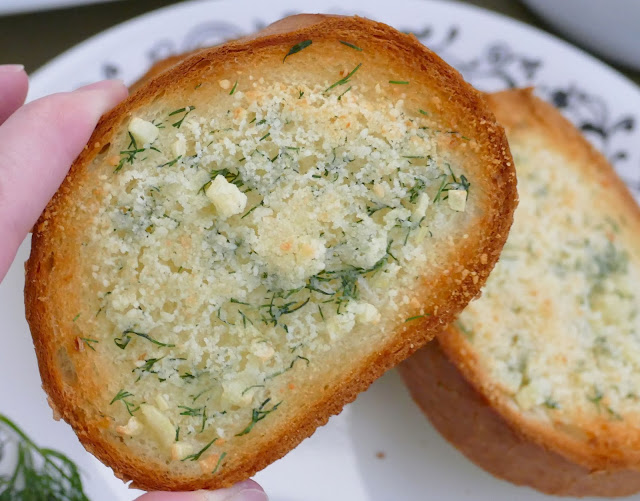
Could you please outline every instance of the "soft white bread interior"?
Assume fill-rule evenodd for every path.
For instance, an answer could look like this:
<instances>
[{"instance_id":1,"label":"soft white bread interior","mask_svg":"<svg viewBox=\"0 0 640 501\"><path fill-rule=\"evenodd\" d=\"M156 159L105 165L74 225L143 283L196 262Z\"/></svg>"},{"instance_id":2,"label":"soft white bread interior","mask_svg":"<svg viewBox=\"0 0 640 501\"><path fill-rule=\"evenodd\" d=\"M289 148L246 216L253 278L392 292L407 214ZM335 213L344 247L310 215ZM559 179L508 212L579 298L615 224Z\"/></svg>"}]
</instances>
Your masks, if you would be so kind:
<instances>
[{"instance_id":1,"label":"soft white bread interior","mask_svg":"<svg viewBox=\"0 0 640 501\"><path fill-rule=\"evenodd\" d=\"M161 73L103 119L36 228L27 269L26 304L44 386L56 411L73 426L84 445L118 474L143 489L178 490L221 487L242 480L286 453L387 370L434 336L476 295L495 262L508 233L516 200L515 174L504 134L481 97L453 70L411 36L361 18L302 16L282 21L288 30L199 51Z\"/></svg>"},{"instance_id":2,"label":"soft white bread interior","mask_svg":"<svg viewBox=\"0 0 640 501\"><path fill-rule=\"evenodd\" d=\"M499 261L484 288L481 298L471 303L448 329L437 336L440 347L428 346L400 368L417 402L444 436L475 462L496 476L552 494L579 496L618 496L640 491L640 259L640 210L625 186L607 162L555 108L533 96L529 89L489 95L490 106L506 129L519 180L520 201L511 232Z\"/></svg>"}]
</instances>

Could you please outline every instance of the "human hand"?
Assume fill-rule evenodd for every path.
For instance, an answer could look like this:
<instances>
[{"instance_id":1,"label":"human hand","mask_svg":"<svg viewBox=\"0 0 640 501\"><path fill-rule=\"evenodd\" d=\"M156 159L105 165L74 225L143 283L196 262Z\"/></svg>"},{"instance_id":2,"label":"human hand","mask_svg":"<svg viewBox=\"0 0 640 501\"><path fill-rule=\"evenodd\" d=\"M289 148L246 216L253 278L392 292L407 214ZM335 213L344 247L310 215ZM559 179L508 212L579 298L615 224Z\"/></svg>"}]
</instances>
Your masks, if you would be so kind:
<instances>
[{"instance_id":1,"label":"human hand","mask_svg":"<svg viewBox=\"0 0 640 501\"><path fill-rule=\"evenodd\" d=\"M104 81L89 85L72 92L54 94L24 105L28 87L28 77L21 65L0 65L0 282L4 277L18 248L60 185L72 163L87 143L100 117L127 96L127 90L123 83L118 81ZM249 480L227 489L179 493L157 492L144 494L136 501L267 501L267 496L258 484Z\"/></svg>"},{"instance_id":2,"label":"human hand","mask_svg":"<svg viewBox=\"0 0 640 501\"><path fill-rule=\"evenodd\" d=\"M267 496L259 485L251 479L237 484L230 488L213 491L201 491L177 493L158 492L148 493L138 498L136 501L268 501Z\"/></svg>"},{"instance_id":3,"label":"human hand","mask_svg":"<svg viewBox=\"0 0 640 501\"><path fill-rule=\"evenodd\" d=\"M4 277L18 248L63 180L71 164L87 142L100 116L127 96L127 90L121 81L106 81L86 86L73 92L55 94L32 102L23 106L28 87L28 78L21 65L5 65L0 67L0 282Z\"/></svg>"}]
</instances>

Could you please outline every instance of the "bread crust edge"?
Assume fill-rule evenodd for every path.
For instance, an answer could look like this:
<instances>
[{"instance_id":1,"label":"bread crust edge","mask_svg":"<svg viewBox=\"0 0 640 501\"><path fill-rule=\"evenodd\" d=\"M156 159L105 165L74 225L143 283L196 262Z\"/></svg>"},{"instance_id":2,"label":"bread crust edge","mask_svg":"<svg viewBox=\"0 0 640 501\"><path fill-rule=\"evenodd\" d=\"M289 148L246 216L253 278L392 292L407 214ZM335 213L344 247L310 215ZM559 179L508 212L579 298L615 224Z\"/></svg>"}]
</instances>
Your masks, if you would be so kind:
<instances>
[{"instance_id":1,"label":"bread crust edge","mask_svg":"<svg viewBox=\"0 0 640 501\"><path fill-rule=\"evenodd\" d=\"M573 436L524 415L490 380L483 370L464 334L454 323L437 335L437 347L427 348L400 366L400 370L416 401L439 431L472 461L492 474L520 485L527 485L549 494L569 496L624 496L640 491L640 451L634 450L627 434L605 418L586 424L587 440L583 440L584 433ZM508 132L523 127L531 128L560 150L584 159L585 174L608 186L612 197L616 198L620 208L634 225L640 225L640 210L627 187L607 161L556 108L534 96L532 88L499 92L487 96L488 103ZM466 414L478 417L473 426L479 436L461 435L458 429ZM440 395L437 405L418 386L417 380L429 378L429 387ZM454 407L459 418L443 421L442 416L451 413ZM456 395L442 391L438 385L455 388ZM466 395L467 402L459 401L458 393ZM500 455L508 455L507 462Z\"/></svg>"},{"instance_id":2,"label":"bread crust edge","mask_svg":"<svg viewBox=\"0 0 640 501\"><path fill-rule=\"evenodd\" d=\"M588 496L616 497L630 495L640 490L640 472L632 470L593 470L575 463L554 451L534 442L510 425L485 397L468 383L457 368L442 351L438 341L434 341L403 362L398 369L414 400L442 436L470 460L494 476L521 486L528 486L550 495L583 497Z\"/></svg>"},{"instance_id":3,"label":"bread crust edge","mask_svg":"<svg viewBox=\"0 0 640 501\"><path fill-rule=\"evenodd\" d=\"M319 15L317 24L305 18L302 28L265 37L259 37L247 42L237 41L216 48L200 51L162 73L105 116L98 125L87 146L75 162L60 189L39 220L33 235L31 255L26 265L25 303L44 388L55 412L71 425L86 449L111 468L118 477L125 481L133 479L132 487L148 490L182 490L215 489L228 486L247 478L283 456L336 414L376 379L434 337L479 291L497 260L508 234L517 200L515 173L504 131L496 122L481 95L460 79L459 74L411 36L401 34L384 25L359 18L350 19ZM466 265L432 285L441 294L436 297L443 306L436 315L398 326L392 341L352 370L347 378L327 395L320 398L273 436L261 442L258 447L234 459L233 463L212 477L198 476L173 476L159 473L151 466L140 461L132 454L123 454L123 447L117 447L104 438L98 425L88 420L71 395L65 393L60 371L56 363L52 332L57 328L50 320L55 317L41 297L47 297L46 263L51 251L47 228L55 223L57 215L70 201L74 179L84 165L91 161L111 136L124 111L136 108L158 94L166 83L197 71L203 62L220 57L232 57L235 51L251 49L258 46L289 44L302 36L326 34L345 23L352 23L360 29L381 31L393 41L401 43L451 78L447 83L459 92L459 98L491 124L489 133L494 153L499 162L491 167L497 195L492 201L494 216L482 242L472 249L462 246L458 262ZM481 264L479 254L486 254L487 258Z\"/></svg>"}]
</instances>

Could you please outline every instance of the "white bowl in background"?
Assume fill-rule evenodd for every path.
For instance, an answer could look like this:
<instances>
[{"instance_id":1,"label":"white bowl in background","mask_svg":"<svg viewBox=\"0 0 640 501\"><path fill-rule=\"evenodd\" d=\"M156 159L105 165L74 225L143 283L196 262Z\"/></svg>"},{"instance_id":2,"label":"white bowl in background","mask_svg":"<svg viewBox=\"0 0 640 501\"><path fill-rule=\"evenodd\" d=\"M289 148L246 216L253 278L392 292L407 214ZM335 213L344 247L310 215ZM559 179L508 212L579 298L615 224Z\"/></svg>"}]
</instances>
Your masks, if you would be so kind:
<instances>
[{"instance_id":1,"label":"white bowl in background","mask_svg":"<svg viewBox=\"0 0 640 501\"><path fill-rule=\"evenodd\" d=\"M523 0L533 11L548 21L552 26L584 46L613 61L640 70L640 1L636 0Z\"/></svg>"},{"instance_id":2,"label":"white bowl in background","mask_svg":"<svg viewBox=\"0 0 640 501\"><path fill-rule=\"evenodd\" d=\"M23 13L34 11L66 8L74 6L80 6L107 1L111 0L0 0L0 15L5 15Z\"/></svg>"}]
</instances>

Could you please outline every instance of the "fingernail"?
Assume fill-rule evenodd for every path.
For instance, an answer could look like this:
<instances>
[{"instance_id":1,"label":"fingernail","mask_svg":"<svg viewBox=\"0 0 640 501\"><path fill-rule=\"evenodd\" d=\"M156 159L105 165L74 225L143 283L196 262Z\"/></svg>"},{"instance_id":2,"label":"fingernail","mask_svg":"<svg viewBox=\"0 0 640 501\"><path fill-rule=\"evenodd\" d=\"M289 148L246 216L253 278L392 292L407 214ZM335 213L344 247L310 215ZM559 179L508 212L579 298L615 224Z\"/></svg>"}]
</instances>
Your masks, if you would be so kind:
<instances>
[{"instance_id":1,"label":"fingernail","mask_svg":"<svg viewBox=\"0 0 640 501\"><path fill-rule=\"evenodd\" d=\"M235 485L230 488L210 492L204 491L199 492L203 495L203 501L268 501L268 498L266 494L257 483L251 480L249 480Z\"/></svg>"},{"instance_id":2,"label":"fingernail","mask_svg":"<svg viewBox=\"0 0 640 501\"><path fill-rule=\"evenodd\" d=\"M5 65L0 65L0 73L17 73L24 70L24 65L18 64L7 64Z\"/></svg>"},{"instance_id":3,"label":"fingernail","mask_svg":"<svg viewBox=\"0 0 640 501\"><path fill-rule=\"evenodd\" d=\"M237 494L232 496L228 501L268 501L267 495L261 490L250 489L248 490L242 491Z\"/></svg>"},{"instance_id":4,"label":"fingernail","mask_svg":"<svg viewBox=\"0 0 640 501\"><path fill-rule=\"evenodd\" d=\"M112 108L128 96L128 91L123 82L119 80L104 80L106 81L97 82L80 88L75 91L77 94L88 97L91 103L92 108L101 114Z\"/></svg>"},{"instance_id":5,"label":"fingernail","mask_svg":"<svg viewBox=\"0 0 640 501\"><path fill-rule=\"evenodd\" d=\"M106 88L117 87L125 87L124 81L120 79L113 79L109 80L104 80L92 83L78 88L77 91L82 91L97 90Z\"/></svg>"}]
</instances>

